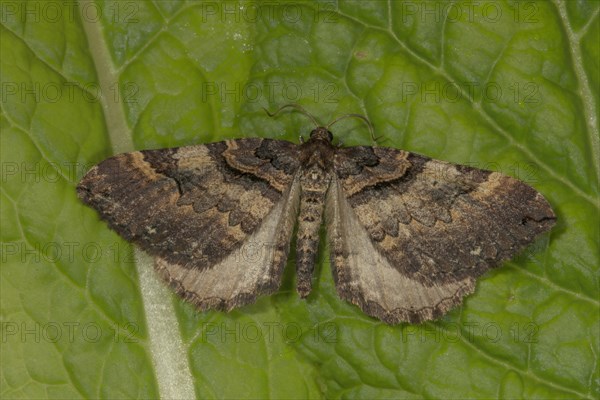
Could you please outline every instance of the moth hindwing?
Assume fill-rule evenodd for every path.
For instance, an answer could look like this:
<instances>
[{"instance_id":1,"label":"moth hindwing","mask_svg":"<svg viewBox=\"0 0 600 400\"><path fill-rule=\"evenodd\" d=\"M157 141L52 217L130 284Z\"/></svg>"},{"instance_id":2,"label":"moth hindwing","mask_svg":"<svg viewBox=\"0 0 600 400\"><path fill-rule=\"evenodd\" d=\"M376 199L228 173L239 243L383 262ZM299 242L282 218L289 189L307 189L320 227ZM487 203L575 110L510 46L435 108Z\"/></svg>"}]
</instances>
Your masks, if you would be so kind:
<instances>
[{"instance_id":1,"label":"moth hindwing","mask_svg":"<svg viewBox=\"0 0 600 400\"><path fill-rule=\"evenodd\" d=\"M298 145L282 140L260 139L241 139L186 147L125 153L106 159L88 172L77 187L79 197L98 212L116 232L155 257L157 271L180 295L202 309L229 310L252 302L260 295L278 290L289 251L293 227L297 224L297 290L303 298L310 293L321 224L325 221L335 284L340 297L358 306L367 314L390 324L406 321L414 323L437 318L461 302L463 297L473 291L476 278L489 269L512 257L540 234L550 229L555 221L554 213L542 195L521 181L497 173L431 159L417 154L385 147L339 147L332 144L332 134L324 127L315 128L306 142Z\"/></svg>"}]
</instances>

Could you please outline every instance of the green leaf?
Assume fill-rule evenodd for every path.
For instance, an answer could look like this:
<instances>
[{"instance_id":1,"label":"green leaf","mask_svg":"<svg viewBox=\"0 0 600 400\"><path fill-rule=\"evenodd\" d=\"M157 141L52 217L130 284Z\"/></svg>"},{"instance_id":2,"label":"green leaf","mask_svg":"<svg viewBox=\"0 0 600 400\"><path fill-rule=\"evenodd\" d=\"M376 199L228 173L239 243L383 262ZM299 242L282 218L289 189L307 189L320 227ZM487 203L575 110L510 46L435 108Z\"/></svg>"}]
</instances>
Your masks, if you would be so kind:
<instances>
[{"instance_id":1,"label":"green leaf","mask_svg":"<svg viewBox=\"0 0 600 400\"><path fill-rule=\"evenodd\" d=\"M600 2L548 1L433 2L429 1L247 2L146 1L0 2L2 104L1 109L1 342L0 393L3 398L585 398L600 397L599 344L599 174ZM324 123L344 113L362 113L373 123L382 145L405 149L439 159L491 169L522 179L545 195L558 215L557 226L515 259L481 278L473 295L440 320L419 325L386 326L336 297L324 239L313 293L304 301L295 294L294 260L291 256L280 292L232 313L196 312L157 281L149 258L122 240L77 199L74 186L90 166L117 152L203 143L237 137L269 137L295 141L313 128L310 121L297 112L270 118L262 111L290 103L300 103ZM343 120L333 132L345 145L372 144L367 128L359 120Z\"/></svg>"}]
</instances>

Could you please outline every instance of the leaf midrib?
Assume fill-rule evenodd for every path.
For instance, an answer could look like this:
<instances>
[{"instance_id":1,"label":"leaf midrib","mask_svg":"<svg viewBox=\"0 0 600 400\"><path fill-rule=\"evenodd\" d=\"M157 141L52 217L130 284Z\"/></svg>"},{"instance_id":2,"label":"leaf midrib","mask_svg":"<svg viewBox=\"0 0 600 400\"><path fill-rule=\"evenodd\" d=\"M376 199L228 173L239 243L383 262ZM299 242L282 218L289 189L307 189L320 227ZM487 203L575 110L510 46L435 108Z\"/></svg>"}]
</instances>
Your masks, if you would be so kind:
<instances>
[{"instance_id":1,"label":"leaf midrib","mask_svg":"<svg viewBox=\"0 0 600 400\"><path fill-rule=\"evenodd\" d=\"M572 28L568 18L565 2L560 0L553 0L553 4L557 8L566 36L569 41L569 47L574 71L579 83L579 89L578 94L582 101L584 117L586 123L588 139L592 154L592 159L596 180L600 177L600 139L597 116L595 112L596 108L595 99L592 93L591 87L584 68L582 61L583 56L580 49L579 41L581 38ZM587 24L580 30L584 32L591 22L600 15L600 8L597 8L595 13L591 16ZM600 204L596 198L596 205Z\"/></svg>"},{"instance_id":2,"label":"leaf midrib","mask_svg":"<svg viewBox=\"0 0 600 400\"><path fill-rule=\"evenodd\" d=\"M147 325L149 347L160 398L195 398L195 391L187 353L182 340L173 302L169 301L166 288L158 282L153 270L152 259L136 248L135 265L139 279L140 289ZM118 71L114 66L99 23L83 18L82 23L91 55L97 74L101 94L110 93L110 88L119 84ZM114 154L135 150L131 129L129 128L124 110L120 103L104 95L99 98L103 108L106 127ZM82 8L90 5L91 0L81 0L78 4Z\"/></svg>"}]
</instances>

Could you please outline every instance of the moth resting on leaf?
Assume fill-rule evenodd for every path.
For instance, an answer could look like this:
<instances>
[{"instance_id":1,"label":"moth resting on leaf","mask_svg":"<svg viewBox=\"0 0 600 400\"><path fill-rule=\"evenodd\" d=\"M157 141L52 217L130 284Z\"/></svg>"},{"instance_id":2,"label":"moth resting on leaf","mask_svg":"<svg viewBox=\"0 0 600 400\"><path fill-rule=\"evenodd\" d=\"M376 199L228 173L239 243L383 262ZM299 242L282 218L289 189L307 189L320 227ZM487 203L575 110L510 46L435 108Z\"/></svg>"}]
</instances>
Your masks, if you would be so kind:
<instances>
[{"instance_id":1,"label":"moth resting on leaf","mask_svg":"<svg viewBox=\"0 0 600 400\"><path fill-rule=\"evenodd\" d=\"M230 310L255 301L257 296L278 291L288 256L293 228L297 225L296 259L298 292L303 299L310 293L322 221L326 224L332 271L339 297L358 306L367 314L390 324L406 321L416 323L440 317L474 290L476 278L515 254L553 226L556 216L542 195L521 181L498 173L431 159L421 155L391 148L366 146L342 147L334 145L332 133L326 127L316 127L306 142L296 144L282 140L248 138L177 148L138 151L114 156L93 167L76 187L79 197L99 213L117 233L155 257L155 268L178 294L201 309ZM243 250L253 245L254 254L246 257Z\"/></svg>"}]
</instances>

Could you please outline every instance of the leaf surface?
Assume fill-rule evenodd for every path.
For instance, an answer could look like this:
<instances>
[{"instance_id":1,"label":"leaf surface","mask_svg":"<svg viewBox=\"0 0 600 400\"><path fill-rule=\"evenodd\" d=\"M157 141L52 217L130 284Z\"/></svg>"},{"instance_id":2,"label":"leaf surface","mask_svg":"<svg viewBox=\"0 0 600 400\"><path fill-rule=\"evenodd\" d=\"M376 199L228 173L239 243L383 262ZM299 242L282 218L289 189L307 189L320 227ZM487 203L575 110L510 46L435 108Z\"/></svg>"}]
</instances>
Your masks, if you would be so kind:
<instances>
[{"instance_id":1,"label":"leaf surface","mask_svg":"<svg viewBox=\"0 0 600 400\"><path fill-rule=\"evenodd\" d=\"M600 396L599 345L599 148L598 137L600 4L596 1L441 2L359 1L278 3L169 1L93 2L3 2L0 27L2 102L0 111L2 172L1 193L2 251L0 321L2 325L0 392L3 398L365 398L596 398ZM203 143L238 137L268 137L295 141L313 128L309 120L297 112L270 118L262 110L299 102L324 124L342 113L363 113L373 124L381 145L400 148L443 160L494 170L517 177L544 193L558 216L557 226L514 260L482 277L474 294L438 322L391 327L369 318L336 296L324 240L314 289L306 301L295 294L295 264L291 256L280 292L232 313L198 313L156 282L149 259L124 242L76 198L75 185L89 167L114 153ZM335 125L334 135L346 145L372 145L366 126L350 118Z\"/></svg>"}]
</instances>

